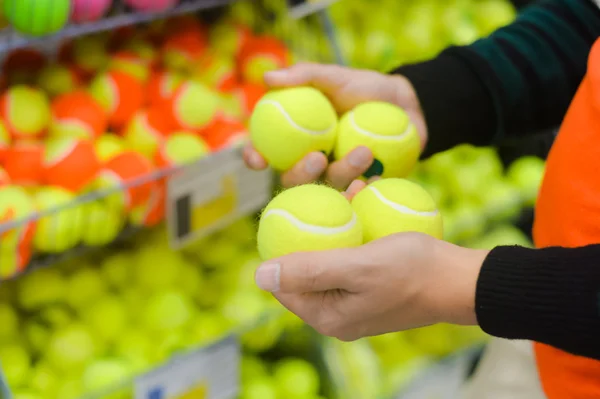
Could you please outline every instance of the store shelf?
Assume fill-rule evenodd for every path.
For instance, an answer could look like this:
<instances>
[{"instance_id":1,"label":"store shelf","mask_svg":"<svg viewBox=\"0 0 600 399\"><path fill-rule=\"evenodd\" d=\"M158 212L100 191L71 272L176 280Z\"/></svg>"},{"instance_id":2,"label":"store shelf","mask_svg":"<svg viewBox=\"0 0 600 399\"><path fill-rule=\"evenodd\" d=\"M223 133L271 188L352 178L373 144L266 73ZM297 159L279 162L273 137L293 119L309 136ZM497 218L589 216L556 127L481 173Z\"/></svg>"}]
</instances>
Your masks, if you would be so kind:
<instances>
[{"instance_id":1,"label":"store shelf","mask_svg":"<svg viewBox=\"0 0 600 399\"><path fill-rule=\"evenodd\" d=\"M146 13L121 11L97 21L79 24L71 23L56 34L39 37L24 36L19 34L9 27L0 32L0 53L30 46L47 46L49 41L54 42L85 35L118 29L123 27L145 23L178 15L200 11L221 6L225 6L237 0L183 0L180 4L166 11L153 13Z\"/></svg>"},{"instance_id":2,"label":"store shelf","mask_svg":"<svg viewBox=\"0 0 600 399\"><path fill-rule=\"evenodd\" d=\"M149 184L162 184L166 179L165 197L166 221L170 228L170 237L172 246L179 249L185 244L210 234L245 216L256 212L268 201L272 193L272 172L268 170L257 172L251 171L244 166L241 148L234 147L213 154L189 165L160 169L146 175L132 179L110 188L99 190L77 197L74 201L42 211L33 213L23 218L0 224L0 237L35 224L45 218L53 223L73 224L65 229L68 230L76 224L80 230L93 226L92 217L88 212L82 212L82 220L77 221L61 219L62 212L85 206L91 203L104 201L114 195ZM50 253L38 252L33 255L29 264L13 274L0 276L0 281L14 279L23 274L41 267L47 267L73 257L80 256L132 236L150 226L142 226L134 225L126 221L127 215L123 214L124 224L118 235L105 244L97 246L87 246L79 245L61 253ZM219 209L222 213L200 226L195 226L186 218L193 218L192 210L180 208L181 197L194 198L191 203L187 201L196 211L206 203L214 203L222 188L222 179L231 182L229 207ZM0 270L6 270L3 259L0 253ZM187 229L182 232L181 225L186 225ZM49 234L54 234L54 230L50 229ZM54 239L48 235L47 240Z\"/></svg>"}]
</instances>

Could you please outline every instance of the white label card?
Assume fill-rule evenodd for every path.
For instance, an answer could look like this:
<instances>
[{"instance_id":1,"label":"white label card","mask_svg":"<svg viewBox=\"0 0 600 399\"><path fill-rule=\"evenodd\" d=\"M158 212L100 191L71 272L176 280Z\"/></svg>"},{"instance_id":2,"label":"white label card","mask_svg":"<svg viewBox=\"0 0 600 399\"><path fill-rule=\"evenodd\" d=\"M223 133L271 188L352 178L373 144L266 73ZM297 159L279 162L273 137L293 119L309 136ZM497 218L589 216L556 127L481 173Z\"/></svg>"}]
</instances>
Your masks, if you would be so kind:
<instances>
[{"instance_id":1,"label":"white label card","mask_svg":"<svg viewBox=\"0 0 600 399\"><path fill-rule=\"evenodd\" d=\"M271 199L273 178L271 170L259 171L248 170L243 161L241 149L233 148L215 154L185 168L170 177L167 192L167 215L170 241L173 248L178 249L193 241L225 227L236 220L258 210Z\"/></svg>"},{"instance_id":2,"label":"white label card","mask_svg":"<svg viewBox=\"0 0 600 399\"><path fill-rule=\"evenodd\" d=\"M240 387L239 378L239 366L241 358L241 349L236 337L230 337L211 346L199 349L193 352L179 356L163 366L140 377L135 381L135 399L235 399L239 394Z\"/></svg>"}]
</instances>

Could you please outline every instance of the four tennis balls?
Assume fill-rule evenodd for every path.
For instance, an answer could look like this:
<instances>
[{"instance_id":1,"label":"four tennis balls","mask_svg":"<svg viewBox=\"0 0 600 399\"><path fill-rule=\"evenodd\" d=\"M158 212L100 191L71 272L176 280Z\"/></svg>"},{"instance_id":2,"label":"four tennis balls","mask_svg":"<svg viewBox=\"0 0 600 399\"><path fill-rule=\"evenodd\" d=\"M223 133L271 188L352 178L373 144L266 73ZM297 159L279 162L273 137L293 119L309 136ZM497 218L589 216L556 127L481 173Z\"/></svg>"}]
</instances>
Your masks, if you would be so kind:
<instances>
[{"instance_id":1,"label":"four tennis balls","mask_svg":"<svg viewBox=\"0 0 600 399\"><path fill-rule=\"evenodd\" d=\"M365 173L366 178L375 175L383 177L406 177L417 162L421 146L417 131L404 110L392 104L384 102L367 102L359 105L342 116L338 124L338 117L335 109L324 94L312 87L295 87L271 91L263 96L257 104L251 116L249 126L251 139L256 149L275 170L282 171L289 170L310 152L320 151L328 155L333 152L335 159L341 159L357 147L366 145L372 152L375 159L370 169Z\"/></svg>"},{"instance_id":2,"label":"four tennis balls","mask_svg":"<svg viewBox=\"0 0 600 399\"><path fill-rule=\"evenodd\" d=\"M434 201L428 193L418 185L404 179L392 178L379 180L370 184L355 196L351 202L334 189L323 185L311 184L298 186L284 191L275 197L264 210L261 216L258 230L257 241L259 253L263 260L267 260L295 252L324 250L355 247L392 234L404 232L421 232L442 239L442 219Z\"/></svg>"}]
</instances>

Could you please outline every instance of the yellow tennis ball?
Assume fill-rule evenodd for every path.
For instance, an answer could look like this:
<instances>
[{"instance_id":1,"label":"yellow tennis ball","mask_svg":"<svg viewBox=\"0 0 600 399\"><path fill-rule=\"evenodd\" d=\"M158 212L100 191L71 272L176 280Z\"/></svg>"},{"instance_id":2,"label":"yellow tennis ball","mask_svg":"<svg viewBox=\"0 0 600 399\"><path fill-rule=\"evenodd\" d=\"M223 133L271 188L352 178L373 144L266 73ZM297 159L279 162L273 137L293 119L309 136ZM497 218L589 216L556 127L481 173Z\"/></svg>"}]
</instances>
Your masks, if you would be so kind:
<instances>
[{"instance_id":1,"label":"yellow tennis ball","mask_svg":"<svg viewBox=\"0 0 600 399\"><path fill-rule=\"evenodd\" d=\"M295 187L282 192L273 199L264 210L261 216L257 236L258 251L262 259L266 260L295 252L325 250L329 249L355 247L361 245L363 241L361 224L347 199L335 189L323 185L309 184Z\"/></svg>"},{"instance_id":2,"label":"yellow tennis ball","mask_svg":"<svg viewBox=\"0 0 600 399\"><path fill-rule=\"evenodd\" d=\"M420 141L415 126L411 123L407 114L400 108L389 103L381 102L368 102L360 105L344 115L340 121L337 140L334 153L336 159L341 159L358 146L366 146L372 150L375 160L370 169L365 173L365 177L380 176L384 178L391 177L406 177L415 165L420 154Z\"/></svg>"},{"instance_id":3,"label":"yellow tennis ball","mask_svg":"<svg viewBox=\"0 0 600 399\"><path fill-rule=\"evenodd\" d=\"M363 227L363 234L365 243L393 234L403 232L419 232L427 234L439 239L442 239L442 218L432 197L420 186L408 180L397 178L377 180L370 184L354 197L351 204Z\"/></svg>"},{"instance_id":4,"label":"yellow tennis ball","mask_svg":"<svg viewBox=\"0 0 600 399\"><path fill-rule=\"evenodd\" d=\"M325 95L313 88L307 87L294 87L270 92L261 98L257 104L251 116L249 123L250 136L255 147L274 169L281 171L288 170L310 152L319 151L329 154L332 150L335 142L337 126L337 115L333 107Z\"/></svg>"}]
</instances>

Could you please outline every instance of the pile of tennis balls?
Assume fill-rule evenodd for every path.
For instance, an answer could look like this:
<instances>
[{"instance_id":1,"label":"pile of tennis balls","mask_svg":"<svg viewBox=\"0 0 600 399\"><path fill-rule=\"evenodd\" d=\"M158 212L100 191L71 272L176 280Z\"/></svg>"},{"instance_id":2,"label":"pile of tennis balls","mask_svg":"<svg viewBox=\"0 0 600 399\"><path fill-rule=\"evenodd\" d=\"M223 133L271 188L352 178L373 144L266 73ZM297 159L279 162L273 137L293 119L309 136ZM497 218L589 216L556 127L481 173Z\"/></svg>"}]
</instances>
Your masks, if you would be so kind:
<instances>
[{"instance_id":1,"label":"pile of tennis balls","mask_svg":"<svg viewBox=\"0 0 600 399\"><path fill-rule=\"evenodd\" d=\"M273 348L283 333L297 328L298 320L280 312L273 298L265 294L254 285L252 276L259 261L256 251L254 220L242 219L220 233L209 237L180 252L174 252L168 247L165 230L161 228L147 232L116 249L84 258L75 258L64 264L32 271L15 280L3 283L0 293L0 361L9 386L17 399L80 399L86 394L102 392L166 362L178 353L209 344L242 327L249 328L242 338L245 357L243 370L245 399L283 398L316 399L320 384L319 377L311 366L300 360L284 360L268 368L261 355ZM126 388L105 397L132 398L132 384L127 384ZM271 314L275 318L257 328L251 327L262 317ZM256 396L265 390L276 392L278 396ZM287 395L296 389L298 396Z\"/></svg>"},{"instance_id":2,"label":"pile of tennis balls","mask_svg":"<svg viewBox=\"0 0 600 399\"><path fill-rule=\"evenodd\" d=\"M264 92L262 77L264 71L288 65L290 54L283 44L271 36L256 35L246 26L226 17L209 27L194 16L186 15L138 27L132 27L75 39L64 43L56 60L52 61L33 48L20 49L10 53L4 63L0 96L0 217L3 222L16 222L37 211L46 212L61 206L64 210L6 231L0 243L0 277L12 276L24 269L34 253L54 254L66 251L78 245L101 246L114 240L125 226L154 226L164 219L166 186L163 180L148 176L193 162L212 153L241 144L247 136L246 122L256 102ZM75 206L68 206L81 196L109 192L102 199Z\"/></svg>"},{"instance_id":3,"label":"pile of tennis balls","mask_svg":"<svg viewBox=\"0 0 600 399\"><path fill-rule=\"evenodd\" d=\"M4 0L1 5L0 14L5 23L10 25L16 32L29 36L40 36L49 35L59 32L70 22L78 24L89 23L99 20L108 14L113 6L121 3L128 7L132 12L162 12L176 6L179 2L178 0L58 0Z\"/></svg>"},{"instance_id":4,"label":"pile of tennis balls","mask_svg":"<svg viewBox=\"0 0 600 399\"><path fill-rule=\"evenodd\" d=\"M331 15L336 27L337 36L346 59L352 66L386 71L401 64L429 59L450 45L466 45L513 21L517 13L510 0L409 0L400 2L392 0L378 2L376 8L369 0L350 0L330 6Z\"/></svg>"}]
</instances>

